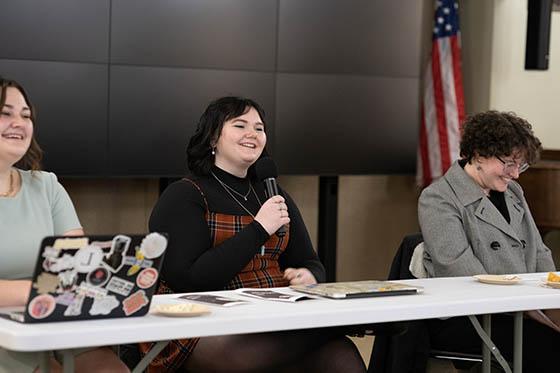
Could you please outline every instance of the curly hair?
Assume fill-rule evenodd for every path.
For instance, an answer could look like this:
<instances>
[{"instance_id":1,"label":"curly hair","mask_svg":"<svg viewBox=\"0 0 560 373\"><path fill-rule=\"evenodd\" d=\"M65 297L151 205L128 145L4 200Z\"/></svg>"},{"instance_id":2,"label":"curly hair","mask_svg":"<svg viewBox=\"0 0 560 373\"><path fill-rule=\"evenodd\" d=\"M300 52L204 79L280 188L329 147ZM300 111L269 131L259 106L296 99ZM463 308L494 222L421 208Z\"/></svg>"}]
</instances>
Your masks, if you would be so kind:
<instances>
[{"instance_id":1,"label":"curly hair","mask_svg":"<svg viewBox=\"0 0 560 373\"><path fill-rule=\"evenodd\" d=\"M253 107L258 113L265 126L266 131L265 113L261 106L254 101L246 98L227 96L215 100L210 103L200 118L195 133L190 139L187 149L187 162L188 168L194 175L205 176L210 174L211 167L214 165L215 157L212 153L212 150L221 133L224 123L229 120L240 116L248 112ZM265 147L260 157L268 154ZM252 165L248 172L252 175Z\"/></svg>"},{"instance_id":2,"label":"curly hair","mask_svg":"<svg viewBox=\"0 0 560 373\"><path fill-rule=\"evenodd\" d=\"M43 155L43 152L35 138L35 132L34 130L30 145L26 152L20 160L14 165L21 169L28 169L33 171L37 171L41 169L41 163ZM16 88L23 96L30 109L31 120L33 124L33 127L35 127L36 112L25 90L20 84L13 80L6 79L0 76L0 108L4 107L6 99L6 92L8 88Z\"/></svg>"},{"instance_id":3,"label":"curly hair","mask_svg":"<svg viewBox=\"0 0 560 373\"><path fill-rule=\"evenodd\" d=\"M506 156L522 157L526 163L532 164L538 161L542 147L540 140L535 136L532 130L532 126L524 119L519 117L514 112L501 112L492 110L472 115L467 118L463 125L461 142L460 147L460 155L470 163L475 156L480 156L485 158Z\"/></svg>"}]
</instances>

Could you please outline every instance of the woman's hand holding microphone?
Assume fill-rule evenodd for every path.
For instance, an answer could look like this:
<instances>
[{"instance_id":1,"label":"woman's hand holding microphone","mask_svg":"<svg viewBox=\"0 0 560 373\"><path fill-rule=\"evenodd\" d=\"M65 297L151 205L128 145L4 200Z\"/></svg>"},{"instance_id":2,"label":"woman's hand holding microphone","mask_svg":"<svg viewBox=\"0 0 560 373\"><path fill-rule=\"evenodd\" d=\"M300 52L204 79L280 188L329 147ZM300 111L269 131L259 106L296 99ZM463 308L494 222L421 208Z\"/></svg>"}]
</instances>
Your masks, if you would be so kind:
<instances>
[{"instance_id":1,"label":"woman's hand holding microphone","mask_svg":"<svg viewBox=\"0 0 560 373\"><path fill-rule=\"evenodd\" d=\"M268 199L260 208L255 218L267 232L270 235L274 234L280 227L289 223L290 221L289 215L285 201L283 197L279 195L277 195Z\"/></svg>"}]
</instances>

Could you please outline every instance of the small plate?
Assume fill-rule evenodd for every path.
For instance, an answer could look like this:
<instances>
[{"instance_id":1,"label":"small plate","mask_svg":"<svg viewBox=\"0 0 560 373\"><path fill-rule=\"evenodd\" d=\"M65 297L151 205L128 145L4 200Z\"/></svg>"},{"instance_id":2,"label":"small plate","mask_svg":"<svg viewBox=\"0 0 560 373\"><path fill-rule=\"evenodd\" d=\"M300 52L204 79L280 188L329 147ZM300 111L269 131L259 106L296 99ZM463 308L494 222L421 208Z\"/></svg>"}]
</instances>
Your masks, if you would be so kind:
<instances>
[{"instance_id":1,"label":"small plate","mask_svg":"<svg viewBox=\"0 0 560 373\"><path fill-rule=\"evenodd\" d=\"M517 276L513 275L475 275L474 278L483 283L490 284L506 285L510 285L519 283L521 279Z\"/></svg>"},{"instance_id":2,"label":"small plate","mask_svg":"<svg viewBox=\"0 0 560 373\"><path fill-rule=\"evenodd\" d=\"M155 306L152 312L156 314L172 317L190 317L199 316L211 313L211 309L203 305L197 304L187 303L185 304L163 304Z\"/></svg>"},{"instance_id":3,"label":"small plate","mask_svg":"<svg viewBox=\"0 0 560 373\"><path fill-rule=\"evenodd\" d=\"M553 288L560 289L560 282L552 281L545 281L546 285Z\"/></svg>"}]
</instances>

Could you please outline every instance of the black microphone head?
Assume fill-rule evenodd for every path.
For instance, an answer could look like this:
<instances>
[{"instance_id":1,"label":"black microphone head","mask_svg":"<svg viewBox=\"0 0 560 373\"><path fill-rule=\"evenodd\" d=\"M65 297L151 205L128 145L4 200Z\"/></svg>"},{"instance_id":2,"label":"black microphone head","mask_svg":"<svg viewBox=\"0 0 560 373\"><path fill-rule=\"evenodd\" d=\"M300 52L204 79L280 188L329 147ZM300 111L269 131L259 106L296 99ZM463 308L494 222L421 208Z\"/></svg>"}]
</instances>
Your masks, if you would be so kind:
<instances>
[{"instance_id":1,"label":"black microphone head","mask_svg":"<svg viewBox=\"0 0 560 373\"><path fill-rule=\"evenodd\" d=\"M278 174L277 169L275 163L271 157L266 156L257 160L255 164L255 174L258 180L263 180L271 178L277 178Z\"/></svg>"}]
</instances>

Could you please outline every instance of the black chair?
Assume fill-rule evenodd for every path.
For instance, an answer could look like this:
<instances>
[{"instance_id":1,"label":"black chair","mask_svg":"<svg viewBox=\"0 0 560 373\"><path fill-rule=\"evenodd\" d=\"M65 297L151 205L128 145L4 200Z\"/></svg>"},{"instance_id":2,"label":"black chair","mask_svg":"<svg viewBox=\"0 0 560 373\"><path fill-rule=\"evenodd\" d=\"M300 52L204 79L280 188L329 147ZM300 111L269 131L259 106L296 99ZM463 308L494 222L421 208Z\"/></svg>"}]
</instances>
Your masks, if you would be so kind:
<instances>
[{"instance_id":1,"label":"black chair","mask_svg":"<svg viewBox=\"0 0 560 373\"><path fill-rule=\"evenodd\" d=\"M470 369L473 365L482 361L482 356L478 355L431 348L429 334L429 324L427 320L418 320L399 324L407 331L399 335L376 336L367 373L426 372L428 358L433 358L450 360L457 369ZM423 241L422 233L415 233L404 237L392 262L388 279L389 280L415 279L409 268L415 247Z\"/></svg>"}]
</instances>

